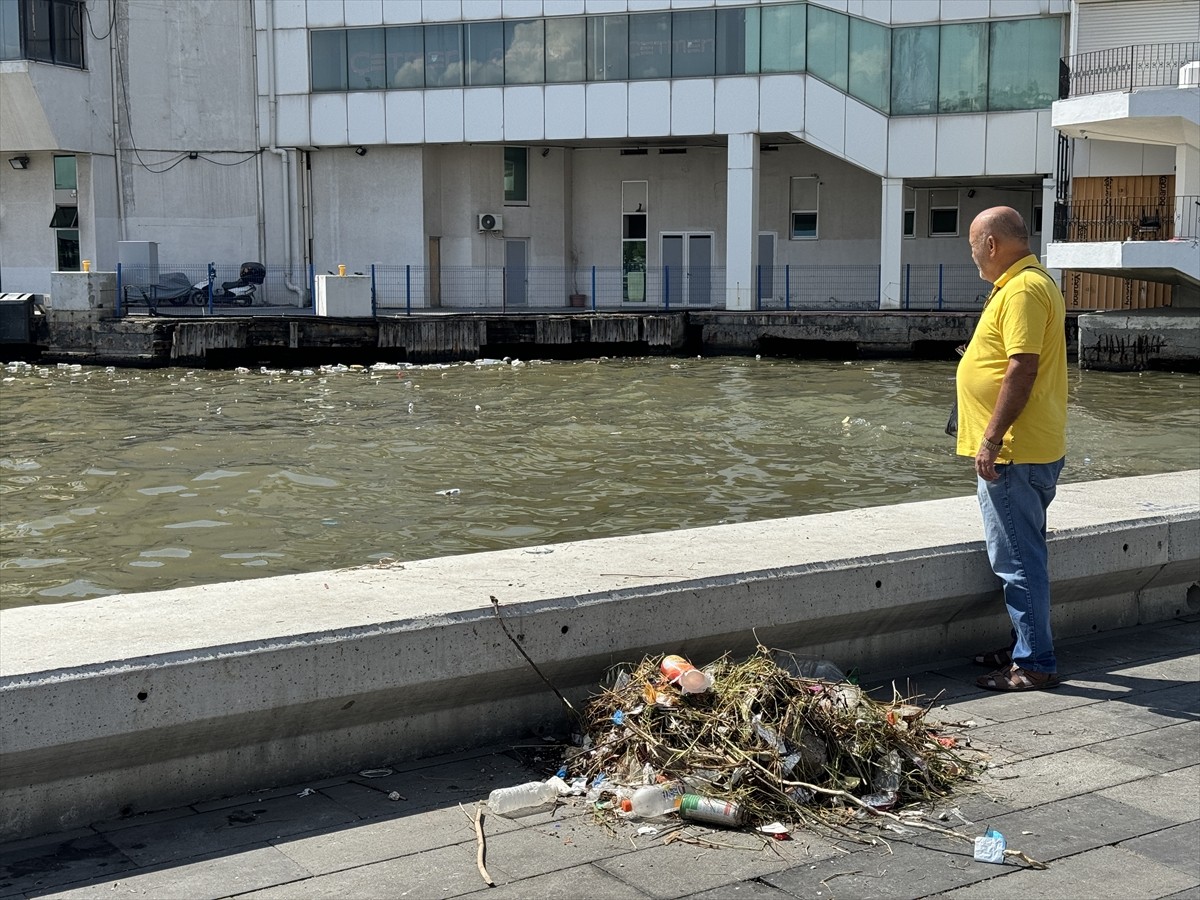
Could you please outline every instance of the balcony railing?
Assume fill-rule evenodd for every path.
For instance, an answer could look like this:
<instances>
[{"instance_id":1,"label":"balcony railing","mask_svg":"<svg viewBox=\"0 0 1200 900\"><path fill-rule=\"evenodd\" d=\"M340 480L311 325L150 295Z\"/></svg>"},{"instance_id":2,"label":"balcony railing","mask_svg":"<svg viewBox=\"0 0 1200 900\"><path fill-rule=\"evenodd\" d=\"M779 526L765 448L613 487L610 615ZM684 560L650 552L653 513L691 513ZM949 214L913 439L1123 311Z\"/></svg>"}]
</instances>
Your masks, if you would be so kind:
<instances>
[{"instance_id":1,"label":"balcony railing","mask_svg":"<svg viewBox=\"0 0 1200 900\"><path fill-rule=\"evenodd\" d=\"M1161 241L1189 239L1194 240L1200 237L1200 196L1137 198L1125 197L1056 203L1054 217L1054 240L1062 242Z\"/></svg>"},{"instance_id":2,"label":"balcony railing","mask_svg":"<svg viewBox=\"0 0 1200 900\"><path fill-rule=\"evenodd\" d=\"M1179 86L1183 66L1190 62L1200 61L1200 42L1192 42L1124 46L1076 55L1062 60L1060 84L1060 99L1114 91L1127 92L1142 88Z\"/></svg>"}]
</instances>

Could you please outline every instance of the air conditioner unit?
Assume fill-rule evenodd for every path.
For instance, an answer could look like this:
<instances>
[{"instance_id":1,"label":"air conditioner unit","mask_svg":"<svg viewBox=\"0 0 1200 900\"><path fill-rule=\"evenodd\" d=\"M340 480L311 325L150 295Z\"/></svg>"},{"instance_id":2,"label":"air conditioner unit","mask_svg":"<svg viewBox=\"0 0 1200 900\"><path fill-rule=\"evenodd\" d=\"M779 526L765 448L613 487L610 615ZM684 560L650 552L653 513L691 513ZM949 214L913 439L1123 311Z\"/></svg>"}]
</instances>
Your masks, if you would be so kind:
<instances>
[{"instance_id":1,"label":"air conditioner unit","mask_svg":"<svg viewBox=\"0 0 1200 900\"><path fill-rule=\"evenodd\" d=\"M503 231L503 218L500 214L485 213L478 215L478 230L482 232L487 231Z\"/></svg>"}]
</instances>

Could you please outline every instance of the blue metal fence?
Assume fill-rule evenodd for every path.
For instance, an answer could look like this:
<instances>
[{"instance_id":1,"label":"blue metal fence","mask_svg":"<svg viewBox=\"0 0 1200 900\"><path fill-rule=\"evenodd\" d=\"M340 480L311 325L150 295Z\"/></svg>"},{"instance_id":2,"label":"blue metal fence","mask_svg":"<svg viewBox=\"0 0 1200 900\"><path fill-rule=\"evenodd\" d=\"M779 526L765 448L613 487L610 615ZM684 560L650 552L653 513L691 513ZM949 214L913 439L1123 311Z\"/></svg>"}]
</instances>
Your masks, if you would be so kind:
<instances>
[{"instance_id":1,"label":"blue metal fence","mask_svg":"<svg viewBox=\"0 0 1200 900\"><path fill-rule=\"evenodd\" d=\"M372 312L378 315L411 315L429 312L626 311L725 309L727 271L722 267L656 267L630 271L618 266L539 267L467 266L433 267L374 263L363 274L369 274ZM207 263L159 264L156 268L118 265L118 314L136 313L141 309L162 314L243 314L284 309L314 310L317 273L311 264L301 278L283 266L267 265L265 277L247 297L225 288L239 279L240 265ZM880 302L880 267L876 265L783 265L756 269L750 305L755 310L877 310ZM908 264L902 270L901 307L907 310L979 310L988 291L973 265Z\"/></svg>"}]
</instances>

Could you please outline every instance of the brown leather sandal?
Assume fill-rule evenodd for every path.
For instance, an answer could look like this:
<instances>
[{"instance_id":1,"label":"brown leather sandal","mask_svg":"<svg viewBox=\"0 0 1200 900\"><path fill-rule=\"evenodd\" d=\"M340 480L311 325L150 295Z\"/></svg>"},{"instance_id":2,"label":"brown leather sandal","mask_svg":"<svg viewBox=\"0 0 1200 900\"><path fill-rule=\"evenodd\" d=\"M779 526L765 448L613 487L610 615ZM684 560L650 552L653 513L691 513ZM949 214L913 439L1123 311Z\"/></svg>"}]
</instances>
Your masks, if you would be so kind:
<instances>
[{"instance_id":1,"label":"brown leather sandal","mask_svg":"<svg viewBox=\"0 0 1200 900\"><path fill-rule=\"evenodd\" d=\"M975 655L972 659L973 664L993 669L1004 668L1012 663L1011 647L1004 647L995 650L982 653Z\"/></svg>"},{"instance_id":2,"label":"brown leather sandal","mask_svg":"<svg viewBox=\"0 0 1200 900\"><path fill-rule=\"evenodd\" d=\"M1057 674L1028 671L1013 664L1006 668L1002 668L977 679L977 686L988 690L1012 692L1050 689L1058 687L1061 683Z\"/></svg>"}]
</instances>

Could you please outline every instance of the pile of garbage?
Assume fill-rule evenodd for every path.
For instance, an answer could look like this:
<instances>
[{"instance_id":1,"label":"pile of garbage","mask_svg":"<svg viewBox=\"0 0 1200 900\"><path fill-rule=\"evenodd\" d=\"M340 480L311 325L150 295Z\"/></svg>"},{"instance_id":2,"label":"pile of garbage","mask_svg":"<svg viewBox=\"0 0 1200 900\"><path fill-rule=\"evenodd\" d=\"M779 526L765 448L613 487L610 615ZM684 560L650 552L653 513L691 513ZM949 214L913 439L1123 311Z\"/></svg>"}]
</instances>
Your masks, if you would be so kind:
<instances>
[{"instance_id":1,"label":"pile of garbage","mask_svg":"<svg viewBox=\"0 0 1200 900\"><path fill-rule=\"evenodd\" d=\"M636 790L641 785L641 808L653 816L673 807L687 817L729 825L768 823L781 820L803 825L841 825L857 817L945 797L956 784L976 775L980 765L967 759L956 741L925 721L926 709L895 694L887 703L872 699L833 666L760 647L751 658L736 662L726 655L700 671L679 657L650 657L623 671L582 709L583 745L567 753L562 767L601 809L611 808L615 815L638 814Z\"/></svg>"}]
</instances>

